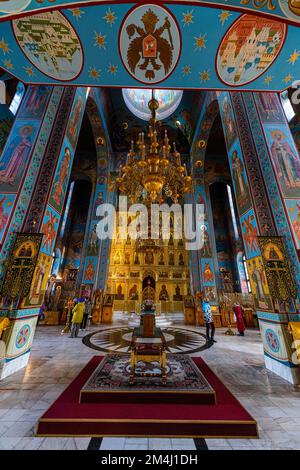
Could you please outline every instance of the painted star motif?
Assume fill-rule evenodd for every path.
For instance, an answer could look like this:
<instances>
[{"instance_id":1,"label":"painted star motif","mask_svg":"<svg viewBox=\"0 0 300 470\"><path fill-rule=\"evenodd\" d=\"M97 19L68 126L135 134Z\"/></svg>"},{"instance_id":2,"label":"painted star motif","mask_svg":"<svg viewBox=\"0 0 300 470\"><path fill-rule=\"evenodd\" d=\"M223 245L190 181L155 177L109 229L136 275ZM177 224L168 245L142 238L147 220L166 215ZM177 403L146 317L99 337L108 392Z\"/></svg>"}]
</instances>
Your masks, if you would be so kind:
<instances>
[{"instance_id":1,"label":"painted star motif","mask_svg":"<svg viewBox=\"0 0 300 470\"><path fill-rule=\"evenodd\" d=\"M14 68L12 62L8 59L4 61L4 66L8 69L12 69Z\"/></svg>"},{"instance_id":2,"label":"painted star motif","mask_svg":"<svg viewBox=\"0 0 300 470\"><path fill-rule=\"evenodd\" d=\"M205 39L206 33L203 35L200 34L199 37L194 37L195 41L195 48L197 49L201 49L206 48L206 44L205 44L207 40Z\"/></svg>"},{"instance_id":3,"label":"painted star motif","mask_svg":"<svg viewBox=\"0 0 300 470\"><path fill-rule=\"evenodd\" d=\"M287 61L288 62L293 65L294 65L296 61L297 61L300 56L300 51L295 49L293 53L292 53Z\"/></svg>"},{"instance_id":4,"label":"painted star motif","mask_svg":"<svg viewBox=\"0 0 300 470\"><path fill-rule=\"evenodd\" d=\"M191 74L191 66L189 65L185 65L187 66L182 67L182 74L185 76L189 76L187 75Z\"/></svg>"},{"instance_id":5,"label":"painted star motif","mask_svg":"<svg viewBox=\"0 0 300 470\"><path fill-rule=\"evenodd\" d=\"M264 79L264 83L267 85L269 85L273 79L273 77L271 76L266 76Z\"/></svg>"},{"instance_id":6,"label":"painted star motif","mask_svg":"<svg viewBox=\"0 0 300 470\"><path fill-rule=\"evenodd\" d=\"M70 10L72 12L72 16L76 18L77 20L80 19L83 14L85 14L85 11L80 9L81 8L75 8Z\"/></svg>"},{"instance_id":7,"label":"painted star motif","mask_svg":"<svg viewBox=\"0 0 300 470\"><path fill-rule=\"evenodd\" d=\"M193 10L189 10L191 11L188 11L184 13L182 13L183 17L182 21L184 24L184 26L189 25L193 23L193 18L194 18L193 14Z\"/></svg>"},{"instance_id":8,"label":"painted star motif","mask_svg":"<svg viewBox=\"0 0 300 470\"><path fill-rule=\"evenodd\" d=\"M282 81L286 83L288 83L292 81L293 80L293 76L290 74L289 74L285 76Z\"/></svg>"},{"instance_id":9,"label":"painted star motif","mask_svg":"<svg viewBox=\"0 0 300 470\"><path fill-rule=\"evenodd\" d=\"M23 67L27 75L31 77L35 75L35 73L32 67L28 66L24 67Z\"/></svg>"},{"instance_id":10,"label":"painted star motif","mask_svg":"<svg viewBox=\"0 0 300 470\"><path fill-rule=\"evenodd\" d=\"M100 74L100 70L97 69L93 67L90 67L89 72L89 77L95 80L99 80Z\"/></svg>"},{"instance_id":11,"label":"painted star motif","mask_svg":"<svg viewBox=\"0 0 300 470\"><path fill-rule=\"evenodd\" d=\"M218 16L220 21L222 25L222 27L227 20L228 20L231 15L232 14L228 11L222 11Z\"/></svg>"},{"instance_id":12,"label":"painted star motif","mask_svg":"<svg viewBox=\"0 0 300 470\"><path fill-rule=\"evenodd\" d=\"M3 36L2 39L0 42L0 48L4 54L9 53L10 51L9 47L8 49L8 44L5 42Z\"/></svg>"},{"instance_id":13,"label":"painted star motif","mask_svg":"<svg viewBox=\"0 0 300 470\"><path fill-rule=\"evenodd\" d=\"M205 82L209 80L210 80L210 72L209 70L205 70L201 72L199 72L199 76L201 81Z\"/></svg>"},{"instance_id":14,"label":"painted star motif","mask_svg":"<svg viewBox=\"0 0 300 470\"><path fill-rule=\"evenodd\" d=\"M95 36L95 41L94 46L98 46L100 48L106 49L105 44L106 46L106 35L102 35L101 33L97 33L96 31L94 32Z\"/></svg>"},{"instance_id":15,"label":"painted star motif","mask_svg":"<svg viewBox=\"0 0 300 470\"><path fill-rule=\"evenodd\" d=\"M110 7L106 12L105 16L102 18L107 22L105 23L110 24L111 27L115 22L117 18L115 15L115 12L111 11Z\"/></svg>"},{"instance_id":16,"label":"painted star motif","mask_svg":"<svg viewBox=\"0 0 300 470\"><path fill-rule=\"evenodd\" d=\"M117 73L118 66L111 64L110 64L108 68L108 72L114 75Z\"/></svg>"}]
</instances>

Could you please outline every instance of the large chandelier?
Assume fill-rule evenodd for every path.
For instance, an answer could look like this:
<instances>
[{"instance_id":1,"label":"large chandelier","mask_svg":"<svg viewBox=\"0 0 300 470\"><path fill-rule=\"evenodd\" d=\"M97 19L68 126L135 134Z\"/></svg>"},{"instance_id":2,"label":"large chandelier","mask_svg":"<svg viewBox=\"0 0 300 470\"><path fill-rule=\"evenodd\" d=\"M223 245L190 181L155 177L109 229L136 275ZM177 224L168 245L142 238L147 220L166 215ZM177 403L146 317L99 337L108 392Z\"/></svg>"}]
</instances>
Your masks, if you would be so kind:
<instances>
[{"instance_id":1,"label":"large chandelier","mask_svg":"<svg viewBox=\"0 0 300 470\"><path fill-rule=\"evenodd\" d=\"M188 176L186 166L181 164L181 160L180 153L177 151L175 141L173 144L173 152L171 152L168 135L166 129L163 139L159 143L159 135L158 122L156 118L156 112L159 105L152 92L152 98L148 104L151 114L149 129L147 134L148 140L145 139L145 133L141 132L136 143L132 140L126 163L120 170L120 175L116 180L117 186L121 193L125 195L133 202L143 201L154 203L161 203L169 199L176 203L186 193L191 192L192 188L192 177Z\"/></svg>"}]
</instances>

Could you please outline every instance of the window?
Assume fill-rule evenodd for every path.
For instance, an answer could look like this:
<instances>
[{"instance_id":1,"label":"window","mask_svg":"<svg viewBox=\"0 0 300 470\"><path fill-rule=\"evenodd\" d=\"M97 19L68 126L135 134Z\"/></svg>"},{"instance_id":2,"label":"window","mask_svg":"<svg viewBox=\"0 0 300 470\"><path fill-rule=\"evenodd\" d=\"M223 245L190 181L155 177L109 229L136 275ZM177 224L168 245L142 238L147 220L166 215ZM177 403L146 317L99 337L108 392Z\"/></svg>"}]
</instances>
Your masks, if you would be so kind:
<instances>
[{"instance_id":1,"label":"window","mask_svg":"<svg viewBox=\"0 0 300 470\"><path fill-rule=\"evenodd\" d=\"M151 112L148 106L148 104L152 97L152 89L135 89L123 88L122 92L125 103L129 110L137 117L146 121L149 121L151 117ZM183 90L166 90L154 89L154 98L158 101L159 105L156 115L158 120L162 120L165 119L174 113L181 101L183 93Z\"/></svg>"},{"instance_id":2,"label":"window","mask_svg":"<svg viewBox=\"0 0 300 470\"><path fill-rule=\"evenodd\" d=\"M19 82L14 96L10 104L9 108L11 112L15 115L17 112L24 94L25 90L23 83Z\"/></svg>"},{"instance_id":3,"label":"window","mask_svg":"<svg viewBox=\"0 0 300 470\"><path fill-rule=\"evenodd\" d=\"M295 115L295 113L289 98L288 95L288 91L286 90L280 95L282 104L286 117L289 123L292 120Z\"/></svg>"},{"instance_id":4,"label":"window","mask_svg":"<svg viewBox=\"0 0 300 470\"><path fill-rule=\"evenodd\" d=\"M236 218L234 208L232 196L231 186L227 185L227 191L229 202L232 219L234 231L234 235L236 240L240 239L239 238L239 234L238 231Z\"/></svg>"}]
</instances>

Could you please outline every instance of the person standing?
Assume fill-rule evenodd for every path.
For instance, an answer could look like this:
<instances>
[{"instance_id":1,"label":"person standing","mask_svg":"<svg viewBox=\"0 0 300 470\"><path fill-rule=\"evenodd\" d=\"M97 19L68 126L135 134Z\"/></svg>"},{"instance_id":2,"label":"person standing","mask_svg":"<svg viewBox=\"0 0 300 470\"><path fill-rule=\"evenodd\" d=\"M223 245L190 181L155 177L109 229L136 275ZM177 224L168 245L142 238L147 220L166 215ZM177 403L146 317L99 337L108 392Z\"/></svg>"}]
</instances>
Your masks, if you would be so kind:
<instances>
[{"instance_id":1,"label":"person standing","mask_svg":"<svg viewBox=\"0 0 300 470\"><path fill-rule=\"evenodd\" d=\"M235 303L233 309L236 319L237 328L240 336L244 336L245 326L243 316L243 310L239 303Z\"/></svg>"},{"instance_id":2,"label":"person standing","mask_svg":"<svg viewBox=\"0 0 300 470\"><path fill-rule=\"evenodd\" d=\"M80 326L83 320L83 315L85 310L85 306L84 299L80 298L75 306L72 311L73 315L72 317L71 338L78 337L78 334Z\"/></svg>"},{"instance_id":3,"label":"person standing","mask_svg":"<svg viewBox=\"0 0 300 470\"><path fill-rule=\"evenodd\" d=\"M85 310L83 316L83 320L81 325L81 329L84 330L86 330L88 319L91 314L91 306L90 299L87 297L86 296L85 303Z\"/></svg>"},{"instance_id":4,"label":"person standing","mask_svg":"<svg viewBox=\"0 0 300 470\"><path fill-rule=\"evenodd\" d=\"M211 313L211 308L209 302L207 298L204 298L202 304L202 309L206 325L206 338L209 343L217 343L214 339L215 329L212 312ZM211 334L210 332L211 329Z\"/></svg>"}]
</instances>

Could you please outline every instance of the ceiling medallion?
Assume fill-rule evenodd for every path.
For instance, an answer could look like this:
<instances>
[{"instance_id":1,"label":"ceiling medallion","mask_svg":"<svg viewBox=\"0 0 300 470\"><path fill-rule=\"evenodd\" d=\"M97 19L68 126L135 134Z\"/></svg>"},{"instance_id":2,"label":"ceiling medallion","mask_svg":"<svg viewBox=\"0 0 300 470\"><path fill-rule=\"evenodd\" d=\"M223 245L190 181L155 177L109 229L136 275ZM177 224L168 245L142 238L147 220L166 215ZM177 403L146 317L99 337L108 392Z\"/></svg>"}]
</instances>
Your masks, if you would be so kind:
<instances>
[{"instance_id":1,"label":"ceiling medallion","mask_svg":"<svg viewBox=\"0 0 300 470\"><path fill-rule=\"evenodd\" d=\"M149 84L163 81L172 73L177 64L180 55L181 47L181 40L180 31L176 21L172 14L165 8L161 6L152 4L147 4L135 8L128 13L122 24L119 36L119 48L121 57L124 65L130 75L140 82Z\"/></svg>"}]
</instances>

